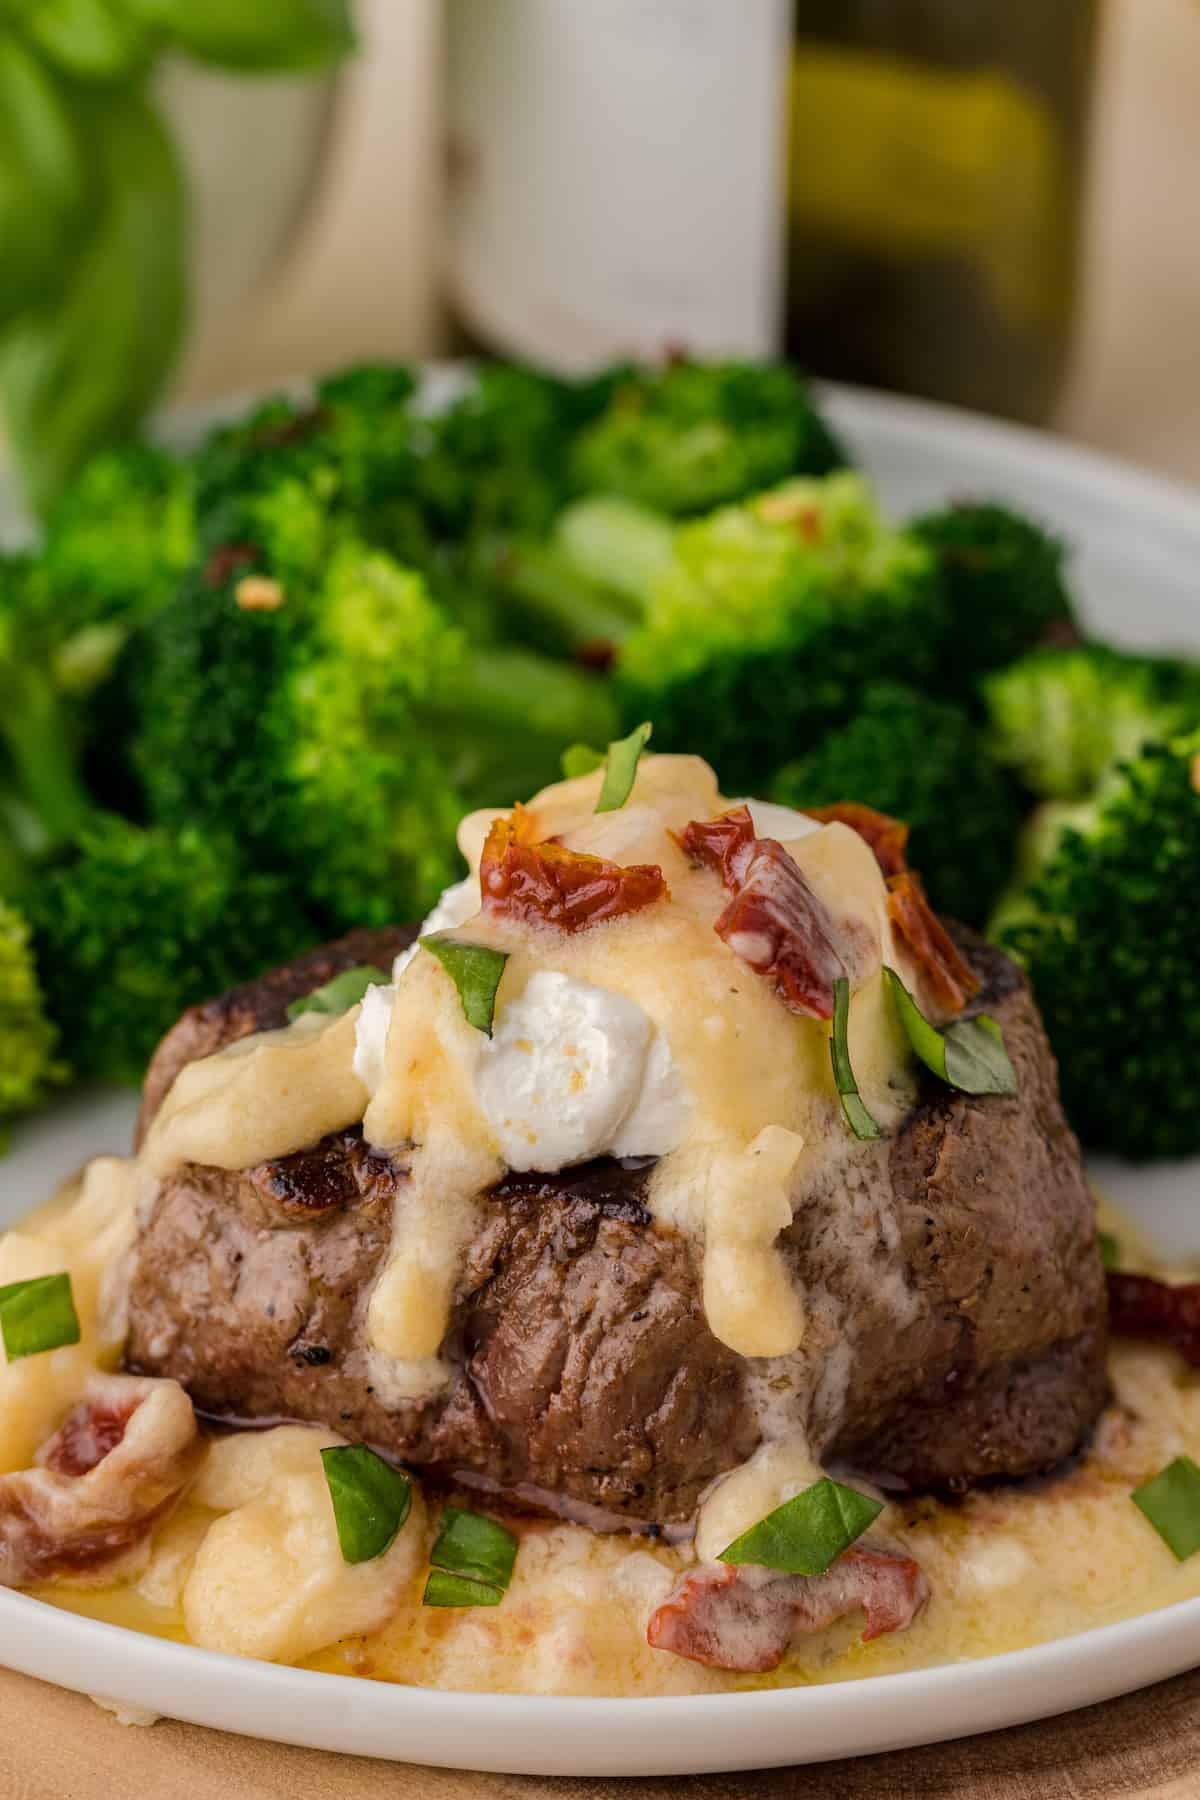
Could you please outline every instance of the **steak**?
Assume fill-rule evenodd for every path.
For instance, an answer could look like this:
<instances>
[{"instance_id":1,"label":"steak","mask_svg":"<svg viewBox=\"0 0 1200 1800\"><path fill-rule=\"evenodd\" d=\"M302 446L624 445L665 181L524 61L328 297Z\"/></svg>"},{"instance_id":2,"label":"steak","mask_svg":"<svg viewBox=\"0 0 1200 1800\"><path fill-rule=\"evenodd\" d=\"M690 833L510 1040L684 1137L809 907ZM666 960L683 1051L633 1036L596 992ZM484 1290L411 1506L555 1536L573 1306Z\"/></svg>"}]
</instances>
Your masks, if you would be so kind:
<instances>
[{"instance_id":1,"label":"steak","mask_svg":"<svg viewBox=\"0 0 1200 1800\"><path fill-rule=\"evenodd\" d=\"M783 1246L808 1299L805 1345L791 1358L743 1360L710 1334L701 1308L698 1252L690 1239L655 1224L645 1205L651 1162L602 1160L554 1175L511 1174L484 1196L443 1348L452 1379L432 1398L389 1405L374 1388L362 1337L367 1298L389 1248L393 1207L404 1203L404 1161L373 1153L354 1130L242 1173L186 1165L165 1179L141 1229L131 1293L127 1367L180 1380L204 1414L235 1423L320 1422L395 1459L525 1505L563 1512L597 1526L685 1530L706 1485L753 1453L767 1407L774 1425L803 1425L827 1461L899 1488L961 1488L982 1480L1045 1471L1079 1448L1105 1401L1105 1297L1090 1194L1058 1100L1056 1069L1025 981L1012 963L974 936L956 937L983 986L978 1001L1000 1024L1021 1085L1016 1097L973 1099L931 1082L899 1133L878 1145L859 1145L799 1211ZM387 963L411 933L363 931L185 1015L159 1048L146 1086L145 1123L182 1065L249 1031L283 1023L290 1000L357 962Z\"/></svg>"}]
</instances>

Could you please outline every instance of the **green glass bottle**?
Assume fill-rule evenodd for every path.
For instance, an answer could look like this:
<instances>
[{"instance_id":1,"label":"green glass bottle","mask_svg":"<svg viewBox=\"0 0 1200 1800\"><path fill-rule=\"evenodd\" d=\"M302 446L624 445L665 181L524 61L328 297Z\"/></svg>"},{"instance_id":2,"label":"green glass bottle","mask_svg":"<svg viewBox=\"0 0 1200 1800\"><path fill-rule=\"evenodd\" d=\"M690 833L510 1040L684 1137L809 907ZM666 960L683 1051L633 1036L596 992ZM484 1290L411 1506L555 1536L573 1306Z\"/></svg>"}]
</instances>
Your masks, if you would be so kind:
<instances>
[{"instance_id":1,"label":"green glass bottle","mask_svg":"<svg viewBox=\"0 0 1200 1800\"><path fill-rule=\"evenodd\" d=\"M1096 0L798 0L793 35L788 143L787 348L804 366L827 375L1039 422L1048 415L1060 384L1074 315L1082 174L1095 43Z\"/></svg>"}]
</instances>

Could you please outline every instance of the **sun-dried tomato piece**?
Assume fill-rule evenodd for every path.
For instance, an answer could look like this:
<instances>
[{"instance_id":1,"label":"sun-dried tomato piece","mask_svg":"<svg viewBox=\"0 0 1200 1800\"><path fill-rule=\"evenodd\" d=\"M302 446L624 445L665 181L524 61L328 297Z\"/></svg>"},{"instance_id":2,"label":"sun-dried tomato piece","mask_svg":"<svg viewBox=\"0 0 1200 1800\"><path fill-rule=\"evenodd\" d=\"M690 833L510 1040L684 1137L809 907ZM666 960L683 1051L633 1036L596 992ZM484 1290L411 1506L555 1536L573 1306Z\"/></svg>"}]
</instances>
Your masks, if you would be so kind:
<instances>
[{"instance_id":1,"label":"sun-dried tomato piece","mask_svg":"<svg viewBox=\"0 0 1200 1800\"><path fill-rule=\"evenodd\" d=\"M902 941L921 976L925 997L930 1005L945 1015L959 1012L979 989L980 983L966 963L931 906L919 877L914 871L906 870L888 879L888 912L894 934Z\"/></svg>"},{"instance_id":2,"label":"sun-dried tomato piece","mask_svg":"<svg viewBox=\"0 0 1200 1800\"><path fill-rule=\"evenodd\" d=\"M532 842L528 812L517 806L511 818L499 817L490 828L481 859L480 872L483 909L530 922L546 924L570 933L634 913L667 896L668 888L659 865L622 865L549 842Z\"/></svg>"},{"instance_id":3,"label":"sun-dried tomato piece","mask_svg":"<svg viewBox=\"0 0 1200 1800\"><path fill-rule=\"evenodd\" d=\"M1166 1344L1178 1351L1189 1364L1200 1368L1200 1282L1171 1285L1145 1275L1111 1271L1107 1275L1110 1325L1117 1334Z\"/></svg>"},{"instance_id":4,"label":"sun-dried tomato piece","mask_svg":"<svg viewBox=\"0 0 1200 1800\"><path fill-rule=\"evenodd\" d=\"M143 1542L195 1473L201 1450L192 1404L179 1384L169 1380L98 1374L89 1379L82 1402L37 1453L34 1467L0 1476L0 1586L23 1586L61 1574L90 1573L123 1557Z\"/></svg>"},{"instance_id":5,"label":"sun-dried tomato piece","mask_svg":"<svg viewBox=\"0 0 1200 1800\"><path fill-rule=\"evenodd\" d=\"M907 1627L928 1598L928 1581L914 1559L867 1547L854 1547L842 1554L820 1577L789 1575L751 1567L708 1564L688 1574L649 1619L648 1644L710 1667L747 1672L765 1672L776 1668L796 1638L821 1630L856 1609L865 1612L864 1640Z\"/></svg>"},{"instance_id":6,"label":"sun-dried tomato piece","mask_svg":"<svg viewBox=\"0 0 1200 1800\"><path fill-rule=\"evenodd\" d=\"M804 808L807 816L824 824L839 822L854 830L870 847L885 878L898 875L906 869L906 848L909 832L908 825L868 806L852 802L842 802L834 805Z\"/></svg>"},{"instance_id":7,"label":"sun-dried tomato piece","mask_svg":"<svg viewBox=\"0 0 1200 1800\"><path fill-rule=\"evenodd\" d=\"M798 1014L824 1019L833 1017L833 981L851 973L837 944L834 922L791 856L777 840L756 838L749 809L740 806L710 821L691 821L680 836L681 846L695 862L718 870L732 897L714 924L715 931L750 968L770 980L783 1004Z\"/></svg>"}]
</instances>

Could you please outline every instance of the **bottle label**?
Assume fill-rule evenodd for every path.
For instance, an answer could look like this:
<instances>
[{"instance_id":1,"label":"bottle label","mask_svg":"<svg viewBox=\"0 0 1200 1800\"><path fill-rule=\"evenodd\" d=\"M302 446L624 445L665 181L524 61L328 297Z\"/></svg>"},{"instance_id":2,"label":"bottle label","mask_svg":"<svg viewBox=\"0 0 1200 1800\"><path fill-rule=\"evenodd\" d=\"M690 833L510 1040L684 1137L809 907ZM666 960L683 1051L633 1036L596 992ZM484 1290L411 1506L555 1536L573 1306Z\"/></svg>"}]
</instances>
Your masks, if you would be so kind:
<instances>
[{"instance_id":1,"label":"bottle label","mask_svg":"<svg viewBox=\"0 0 1200 1800\"><path fill-rule=\"evenodd\" d=\"M627 354L655 356L669 350L760 355L776 349L780 331L790 4L783 0L454 0L450 8L449 281L451 298L466 323L491 344L568 370Z\"/></svg>"},{"instance_id":2,"label":"bottle label","mask_svg":"<svg viewBox=\"0 0 1200 1800\"><path fill-rule=\"evenodd\" d=\"M1074 211L1070 148L1050 105L1017 80L1000 72L934 69L902 56L876 52L841 51L801 39L792 58L790 154L790 223L800 248L815 238L896 258L948 254L975 264L988 284L996 309L1015 325L1036 328L1060 324L1069 313L1074 242L1069 223Z\"/></svg>"}]
</instances>

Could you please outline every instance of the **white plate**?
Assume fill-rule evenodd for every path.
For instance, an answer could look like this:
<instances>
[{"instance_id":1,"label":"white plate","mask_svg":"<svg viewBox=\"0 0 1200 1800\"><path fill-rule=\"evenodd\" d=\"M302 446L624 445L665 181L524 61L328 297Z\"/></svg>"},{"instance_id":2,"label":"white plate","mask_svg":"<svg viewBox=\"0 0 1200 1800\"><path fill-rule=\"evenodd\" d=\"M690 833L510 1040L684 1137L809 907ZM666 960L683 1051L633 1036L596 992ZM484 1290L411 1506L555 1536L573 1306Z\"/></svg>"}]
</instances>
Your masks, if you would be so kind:
<instances>
[{"instance_id":1,"label":"white plate","mask_svg":"<svg viewBox=\"0 0 1200 1800\"><path fill-rule=\"evenodd\" d=\"M633 1700L455 1694L388 1685L249 1662L156 1640L62 1612L21 1594L0 1591L0 1661L48 1681L193 1722L296 1744L398 1760L507 1772L606 1776L675 1774L788 1764L883 1751L1021 1723L1128 1692L1200 1662L1200 1599L1040 1647L980 1661L817 1688L732 1695ZM907 402L843 391L830 395L831 413L892 509L901 513L960 494L1006 498L1041 516L1076 546L1075 578L1088 620L1102 635L1132 644L1200 647L1200 503L1188 493L1034 434ZM13 1154L0 1165L0 1225L16 1219L87 1153L124 1147L134 1108L129 1097L99 1094L82 1097L20 1130ZM1164 1250L1184 1256L1200 1251L1196 1165L1161 1168L1149 1174L1105 1164L1096 1171L1113 1197L1134 1214Z\"/></svg>"}]
</instances>

